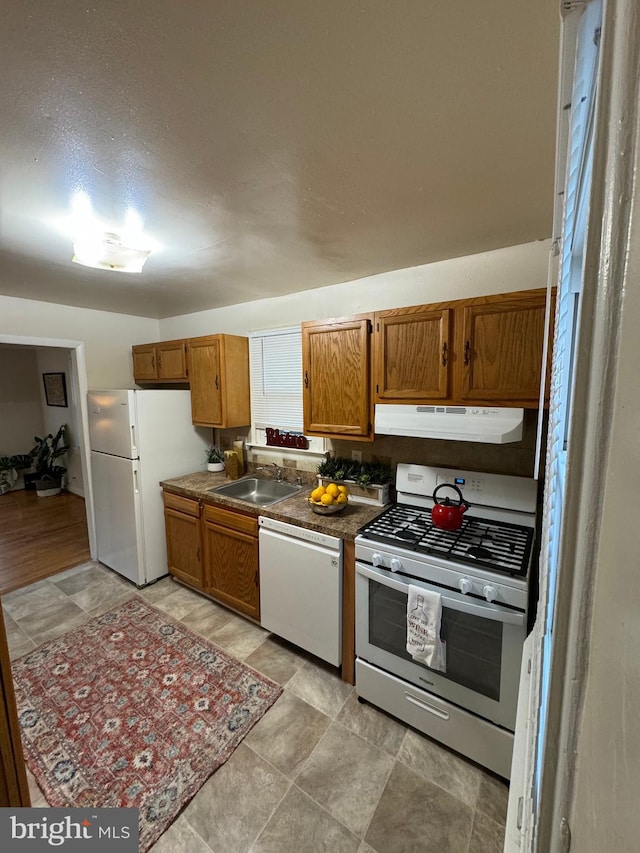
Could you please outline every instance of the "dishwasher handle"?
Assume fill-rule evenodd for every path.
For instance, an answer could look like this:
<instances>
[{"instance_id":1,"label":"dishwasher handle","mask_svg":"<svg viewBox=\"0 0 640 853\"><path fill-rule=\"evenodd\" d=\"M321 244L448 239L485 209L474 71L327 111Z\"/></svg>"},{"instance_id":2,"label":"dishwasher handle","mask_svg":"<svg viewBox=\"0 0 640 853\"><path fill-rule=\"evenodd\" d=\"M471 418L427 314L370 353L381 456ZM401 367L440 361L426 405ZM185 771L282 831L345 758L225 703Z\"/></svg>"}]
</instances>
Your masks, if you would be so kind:
<instances>
[{"instance_id":1,"label":"dishwasher handle","mask_svg":"<svg viewBox=\"0 0 640 853\"><path fill-rule=\"evenodd\" d=\"M342 551L342 540L336 537L326 534L320 533L311 529L260 516L258 520L260 535L268 533L270 535L276 535L288 540L298 540L302 542L338 552Z\"/></svg>"},{"instance_id":2,"label":"dishwasher handle","mask_svg":"<svg viewBox=\"0 0 640 853\"><path fill-rule=\"evenodd\" d=\"M265 544L270 540L273 542L279 542L285 545L289 545L297 543L304 547L325 555L330 555L339 562L341 557L340 550L332 547L326 547L325 545L299 537L294 537L261 527L259 531L259 547L264 550Z\"/></svg>"}]
</instances>

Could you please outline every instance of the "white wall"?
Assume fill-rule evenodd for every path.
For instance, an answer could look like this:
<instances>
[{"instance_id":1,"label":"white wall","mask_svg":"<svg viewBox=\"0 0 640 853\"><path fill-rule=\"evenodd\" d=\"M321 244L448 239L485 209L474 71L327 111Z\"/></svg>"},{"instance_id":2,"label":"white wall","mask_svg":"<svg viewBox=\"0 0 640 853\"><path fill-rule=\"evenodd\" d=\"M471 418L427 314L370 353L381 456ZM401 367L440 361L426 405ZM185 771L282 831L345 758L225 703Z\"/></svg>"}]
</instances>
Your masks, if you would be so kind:
<instances>
[{"instance_id":1,"label":"white wall","mask_svg":"<svg viewBox=\"0 0 640 853\"><path fill-rule=\"evenodd\" d=\"M46 399L44 383L40 383L42 414L44 425L42 434L50 434L55 435L62 424L67 424L69 441L71 445L69 452L59 460L59 464L68 469L64 479L66 487L69 491L84 497L84 488L80 452L80 414L73 380L70 350L62 348L43 348L36 349L37 366L39 374L48 373L64 373L67 393L67 407L49 406Z\"/></svg>"},{"instance_id":2,"label":"white wall","mask_svg":"<svg viewBox=\"0 0 640 853\"><path fill-rule=\"evenodd\" d=\"M611 446L607 462L602 515L592 523L601 526L593 592L590 636L583 638L590 648L580 732L578 737L574 808L570 823L576 851L615 849L621 851L638 850L638 793L640 789L640 727L637 723L640 704L640 562L637 531L639 505L634 486L640 476L640 396L638 392L638 330L640 322L640 290L637 285L640 274L640 204L637 200L635 207L635 240L631 248L627 281L632 284L625 289L624 307L614 404L608 414L611 419Z\"/></svg>"},{"instance_id":3,"label":"white wall","mask_svg":"<svg viewBox=\"0 0 640 853\"><path fill-rule=\"evenodd\" d=\"M0 343L3 336L23 336L27 338L38 338L72 340L85 343L88 384L89 388L112 388L133 387L133 378L131 352L131 345L157 340L159 331L158 320L152 319L10 297L0 296Z\"/></svg>"},{"instance_id":4,"label":"white wall","mask_svg":"<svg viewBox=\"0 0 640 853\"><path fill-rule=\"evenodd\" d=\"M40 395L41 378L38 371L36 353L31 349L0 346L0 456L26 453L32 448L34 434L41 434L44 425Z\"/></svg>"},{"instance_id":5,"label":"white wall","mask_svg":"<svg viewBox=\"0 0 640 853\"><path fill-rule=\"evenodd\" d=\"M595 570L588 583L592 591L590 632L583 640L588 644L588 668L585 676L582 712L576 746L576 770L572 791L574 800L568 817L572 835L571 851L635 851L639 849L640 735L637 712L640 707L640 551L638 544L638 501L636 486L640 477L640 411L638 341L640 322L640 121L637 68L640 57L640 10L635 0L617 0L606 6L605 46L615 58L610 83L605 74L602 89L612 114L607 118L610 131L602 197L607 199L608 215L597 217L597 231L604 235L599 254L601 259L613 258L610 266L611 290L622 298L622 317L619 326L617 359L614 340L609 344L608 365L613 372L613 398L602 396L589 414L594 423L600 418L610 425L610 440L605 464L601 511L588 520L599 533ZM605 139L599 153L604 161ZM602 445L592 450L603 453ZM576 472L577 483L583 472Z\"/></svg>"},{"instance_id":6,"label":"white wall","mask_svg":"<svg viewBox=\"0 0 640 853\"><path fill-rule=\"evenodd\" d=\"M296 324L306 320L317 320L390 308L513 291L546 287L550 240L545 240L377 275L354 281L262 300L160 320L160 340L217 333L238 334Z\"/></svg>"}]
</instances>

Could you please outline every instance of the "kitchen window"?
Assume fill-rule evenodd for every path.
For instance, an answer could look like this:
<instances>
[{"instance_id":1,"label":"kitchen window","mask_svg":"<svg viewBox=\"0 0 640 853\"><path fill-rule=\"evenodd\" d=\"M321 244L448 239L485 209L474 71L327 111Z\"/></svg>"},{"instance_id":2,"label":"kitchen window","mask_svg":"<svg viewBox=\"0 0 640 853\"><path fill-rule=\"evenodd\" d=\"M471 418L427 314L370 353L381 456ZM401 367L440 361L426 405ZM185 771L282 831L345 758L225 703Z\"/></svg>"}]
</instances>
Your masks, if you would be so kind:
<instances>
[{"instance_id":1,"label":"kitchen window","mask_svg":"<svg viewBox=\"0 0 640 853\"><path fill-rule=\"evenodd\" d=\"M292 327L251 333L249 337L250 351L250 380L252 425L250 444L267 447L267 426L284 432L303 433L302 346L301 327ZM321 438L310 438L308 451L296 449L296 453L314 452L320 454L325 453L325 440ZM279 453L288 448L274 447Z\"/></svg>"}]
</instances>

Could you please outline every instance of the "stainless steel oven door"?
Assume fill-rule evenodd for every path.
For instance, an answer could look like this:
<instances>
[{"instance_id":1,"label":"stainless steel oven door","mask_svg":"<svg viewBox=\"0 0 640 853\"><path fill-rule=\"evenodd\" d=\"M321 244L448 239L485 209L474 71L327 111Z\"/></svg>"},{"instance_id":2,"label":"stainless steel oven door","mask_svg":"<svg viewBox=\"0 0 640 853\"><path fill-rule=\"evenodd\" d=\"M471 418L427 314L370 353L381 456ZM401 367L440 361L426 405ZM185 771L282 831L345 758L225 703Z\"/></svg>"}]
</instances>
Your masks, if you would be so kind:
<instances>
[{"instance_id":1,"label":"stainless steel oven door","mask_svg":"<svg viewBox=\"0 0 640 853\"><path fill-rule=\"evenodd\" d=\"M356 655L362 659L510 730L514 731L522 650L526 634L525 614L497 604L485 602L441 587L357 562L356 567ZM435 671L412 659L406 650L406 611L409 584L440 593L442 597L441 638L446 641L447 668L445 673Z\"/></svg>"}]
</instances>

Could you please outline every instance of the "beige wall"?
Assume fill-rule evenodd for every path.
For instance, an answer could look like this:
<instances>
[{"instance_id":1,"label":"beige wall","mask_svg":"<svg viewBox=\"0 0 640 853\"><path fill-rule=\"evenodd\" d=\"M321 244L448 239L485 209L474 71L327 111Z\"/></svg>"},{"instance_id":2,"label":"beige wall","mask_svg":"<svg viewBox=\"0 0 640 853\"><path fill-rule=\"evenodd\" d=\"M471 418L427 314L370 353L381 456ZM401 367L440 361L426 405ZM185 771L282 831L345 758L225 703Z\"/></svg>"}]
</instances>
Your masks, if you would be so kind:
<instances>
[{"instance_id":1,"label":"beige wall","mask_svg":"<svg viewBox=\"0 0 640 853\"><path fill-rule=\"evenodd\" d=\"M541 241L406 269L398 270L354 281L267 299L160 320L160 340L222 332L244 335L251 331L294 325L306 320L313 320L424 303L542 287L546 286L550 241Z\"/></svg>"},{"instance_id":2,"label":"beige wall","mask_svg":"<svg viewBox=\"0 0 640 853\"><path fill-rule=\"evenodd\" d=\"M442 300L541 287L546 285L549 240L494 251L383 274L359 280L279 297L160 320L9 297L0 296L0 343L3 335L74 340L85 343L89 387L132 387L133 383L130 348L132 344L219 332L242 334L261 329L297 324L303 321Z\"/></svg>"},{"instance_id":3,"label":"beige wall","mask_svg":"<svg viewBox=\"0 0 640 853\"><path fill-rule=\"evenodd\" d=\"M34 435L41 434L44 426L40 394L41 379L38 371L36 353L32 349L0 346L0 456L26 453L32 448Z\"/></svg>"},{"instance_id":4,"label":"beige wall","mask_svg":"<svg viewBox=\"0 0 640 853\"><path fill-rule=\"evenodd\" d=\"M36 353L39 374L48 373L64 373L67 393L67 407L48 406L43 382L40 383L42 412L44 423L43 433L55 435L61 425L66 424L68 428L67 435L71 446L69 452L59 461L68 470L64 478L66 488L74 493L84 497L84 487L80 451L80 412L77 403L72 373L70 350L63 348L37 348Z\"/></svg>"},{"instance_id":5,"label":"beige wall","mask_svg":"<svg viewBox=\"0 0 640 853\"><path fill-rule=\"evenodd\" d=\"M591 610L590 636L582 638L590 647L581 722L578 737L573 809L569 817L572 835L572 850L630 853L639 849L638 793L640 789L640 726L637 719L640 706L640 550L637 531L639 503L636 487L640 477L640 402L638 370L638 331L640 324L640 204L637 181L640 172L640 126L636 125L634 144L628 146L635 154L636 187L624 187L633 199L628 251L622 250L614 273L622 277L623 310L613 399L600 401L592 416L606 418L612 429L603 487L604 499L600 515L589 520L599 531ZM630 80L614 80L614 89L639 121L636 74ZM640 34L640 17L635 6L634 55ZM621 27L631 28L620 10ZM617 3L618 9L629 4ZM621 204L616 194L615 205Z\"/></svg>"},{"instance_id":6,"label":"beige wall","mask_svg":"<svg viewBox=\"0 0 640 853\"><path fill-rule=\"evenodd\" d=\"M314 320L403 306L542 287L546 286L550 241L541 241L403 270L399 270L350 282L260 301L161 320L160 325L161 340L221 332L245 335L252 331L298 324L305 320ZM336 455L350 457L352 450L361 450L364 460L379 459L395 464L402 462L481 469L486 472L533 476L537 415L536 410L527 412L523 440L507 446L483 446L480 458L477 444L423 439L382 437L371 443L329 441L328 446ZM291 455L269 450L249 459L262 463L269 457L280 464L291 464ZM226 448L242 431L234 430L220 436L221 444ZM296 461L297 466L305 470L315 470L317 459Z\"/></svg>"},{"instance_id":7,"label":"beige wall","mask_svg":"<svg viewBox=\"0 0 640 853\"><path fill-rule=\"evenodd\" d=\"M151 319L9 297L0 296L0 343L4 336L22 336L26 338L43 338L79 341L85 343L88 381L89 388L111 387L133 387L131 345L158 339L158 320Z\"/></svg>"}]
</instances>

